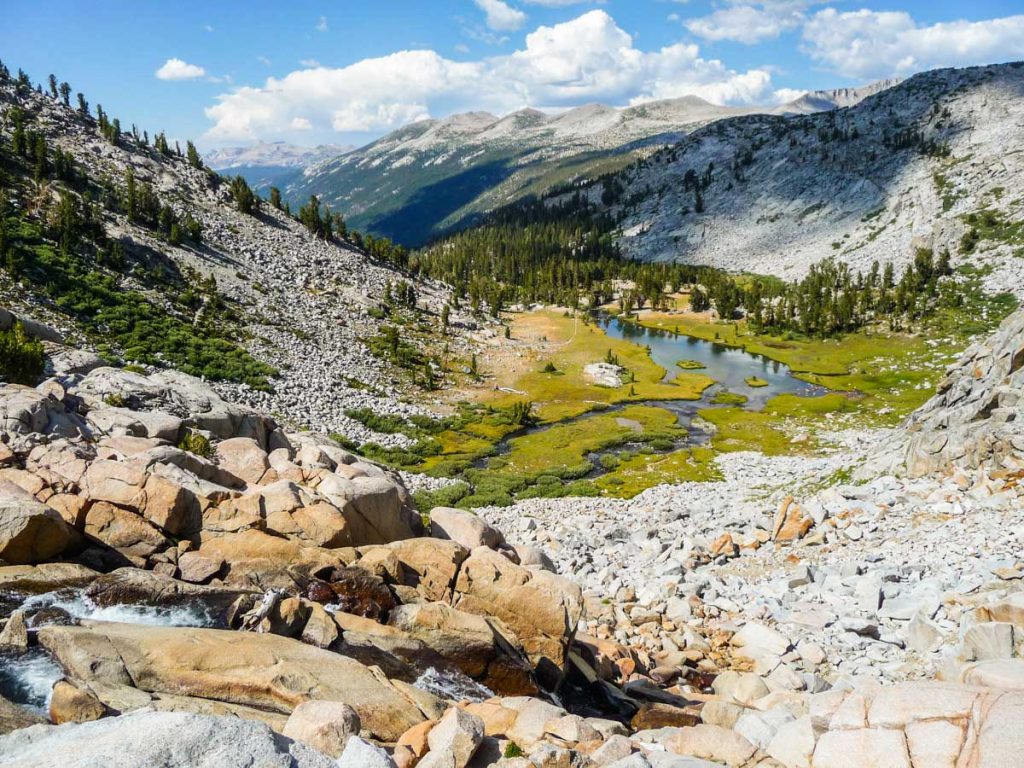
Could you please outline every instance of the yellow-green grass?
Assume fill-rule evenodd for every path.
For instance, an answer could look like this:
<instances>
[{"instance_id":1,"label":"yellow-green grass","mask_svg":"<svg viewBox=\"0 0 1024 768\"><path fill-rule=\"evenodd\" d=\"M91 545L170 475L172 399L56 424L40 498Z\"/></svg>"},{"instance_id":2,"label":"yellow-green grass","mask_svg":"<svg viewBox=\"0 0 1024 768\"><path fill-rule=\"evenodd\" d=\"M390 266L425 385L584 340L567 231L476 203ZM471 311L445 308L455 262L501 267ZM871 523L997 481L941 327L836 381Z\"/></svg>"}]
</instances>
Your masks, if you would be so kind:
<instances>
[{"instance_id":1,"label":"yellow-green grass","mask_svg":"<svg viewBox=\"0 0 1024 768\"><path fill-rule=\"evenodd\" d=\"M720 480L722 476L714 461L715 450L707 447L694 447L665 454L651 453L639 453L621 462L616 469L598 477L592 482L605 495L624 498L630 498L648 488L661 484L693 481L698 482Z\"/></svg>"},{"instance_id":2,"label":"yellow-green grass","mask_svg":"<svg viewBox=\"0 0 1024 768\"><path fill-rule=\"evenodd\" d=\"M710 400L711 404L718 405L742 405L747 402L748 398L744 395L737 393L730 392L726 390L721 390L714 395Z\"/></svg>"},{"instance_id":3,"label":"yellow-green grass","mask_svg":"<svg viewBox=\"0 0 1024 768\"><path fill-rule=\"evenodd\" d=\"M745 383L750 387L759 388L768 386L769 382L756 376L749 376L744 379Z\"/></svg>"},{"instance_id":4,"label":"yellow-green grass","mask_svg":"<svg viewBox=\"0 0 1024 768\"><path fill-rule=\"evenodd\" d=\"M587 454L632 441L660 438L677 439L685 436L685 430L678 426L676 415L662 408L647 406L629 406L619 411L598 414L559 424L509 440L510 449L499 471L519 475L532 476L550 472L554 475L581 470L584 466Z\"/></svg>"},{"instance_id":5,"label":"yellow-green grass","mask_svg":"<svg viewBox=\"0 0 1024 768\"><path fill-rule=\"evenodd\" d=\"M777 395L769 400L762 411L753 411L735 407L701 409L699 416L716 427L711 439L711 447L720 452L758 451L767 455L774 455L812 452L820 447L812 428L842 415L856 413L859 406L858 399L841 392L832 392L818 397L802 397L791 394ZM792 435L803 431L803 439L795 442Z\"/></svg>"},{"instance_id":6,"label":"yellow-green grass","mask_svg":"<svg viewBox=\"0 0 1024 768\"><path fill-rule=\"evenodd\" d=\"M676 362L676 365L683 370L697 370L706 368L705 364L695 360L681 360Z\"/></svg>"},{"instance_id":7,"label":"yellow-green grass","mask_svg":"<svg viewBox=\"0 0 1024 768\"><path fill-rule=\"evenodd\" d=\"M538 357L553 363L558 373L544 373L536 363L528 370L511 377L500 370L493 370L498 385L516 390L519 394L491 390L483 394L482 401L497 407L507 407L521 399L535 402L535 413L542 422L558 422L607 405L645 400L696 400L715 381L706 375L682 372L669 381L663 381L667 371L652 361L645 348L629 341L609 338L601 328L554 310L543 311L516 316L513 322L513 337L520 338L526 334L525 325L535 332L541 327L548 342ZM623 384L617 387L602 386L588 381L583 372L586 365L604 361L609 351L627 371Z\"/></svg>"}]
</instances>

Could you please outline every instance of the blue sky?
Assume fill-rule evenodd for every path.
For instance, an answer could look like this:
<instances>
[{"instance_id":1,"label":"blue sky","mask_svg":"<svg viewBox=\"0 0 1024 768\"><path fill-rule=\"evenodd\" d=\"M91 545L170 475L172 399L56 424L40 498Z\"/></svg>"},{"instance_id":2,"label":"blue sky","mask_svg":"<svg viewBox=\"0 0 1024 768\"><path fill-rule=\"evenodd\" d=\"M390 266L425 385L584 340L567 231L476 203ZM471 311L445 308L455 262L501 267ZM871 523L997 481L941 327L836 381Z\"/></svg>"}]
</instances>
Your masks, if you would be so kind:
<instances>
[{"instance_id":1,"label":"blue sky","mask_svg":"<svg viewBox=\"0 0 1024 768\"><path fill-rule=\"evenodd\" d=\"M0 33L0 56L13 70L22 67L38 82L53 72L126 124L160 131L176 139L195 138L201 148L275 140L361 144L412 120L480 108L500 115L526 106L555 110L595 101L616 105L694 94L716 103L779 103L807 90L857 84L932 68L1024 59L1024 11L1019 0L978 0L970 4L948 0L845 0L841 3L794 0L382 0L376 2L180 1L174 2L51 1L8 3Z\"/></svg>"}]
</instances>

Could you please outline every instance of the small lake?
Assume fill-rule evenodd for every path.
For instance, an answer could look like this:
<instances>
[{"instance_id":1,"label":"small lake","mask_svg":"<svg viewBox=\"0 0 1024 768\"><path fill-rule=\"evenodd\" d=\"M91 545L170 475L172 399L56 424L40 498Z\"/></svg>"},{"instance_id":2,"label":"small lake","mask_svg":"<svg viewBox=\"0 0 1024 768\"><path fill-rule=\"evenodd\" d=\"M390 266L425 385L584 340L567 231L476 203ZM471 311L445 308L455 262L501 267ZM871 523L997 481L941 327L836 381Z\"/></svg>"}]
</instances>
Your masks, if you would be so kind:
<instances>
[{"instance_id":1,"label":"small lake","mask_svg":"<svg viewBox=\"0 0 1024 768\"><path fill-rule=\"evenodd\" d=\"M709 388L702 399L706 401L722 388L748 397L745 407L759 411L769 399L776 395L788 393L803 396L815 396L825 392L822 388L795 378L786 365L743 350L665 330L647 328L637 323L599 314L598 322L609 337L649 347L652 360L667 370L665 380L670 380L683 370L676 365L679 360L693 360L706 366L691 372L708 375L721 385ZM756 377L767 382L767 386L751 387L744 380L750 377Z\"/></svg>"}]
</instances>

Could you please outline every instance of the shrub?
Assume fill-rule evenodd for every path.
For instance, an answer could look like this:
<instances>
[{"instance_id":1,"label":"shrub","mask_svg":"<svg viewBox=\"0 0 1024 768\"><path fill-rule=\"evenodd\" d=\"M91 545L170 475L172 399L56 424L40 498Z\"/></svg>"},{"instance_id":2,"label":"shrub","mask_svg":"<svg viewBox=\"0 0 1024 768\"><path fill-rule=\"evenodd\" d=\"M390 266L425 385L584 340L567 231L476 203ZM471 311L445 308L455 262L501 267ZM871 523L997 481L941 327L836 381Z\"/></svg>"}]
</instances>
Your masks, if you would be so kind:
<instances>
[{"instance_id":1,"label":"shrub","mask_svg":"<svg viewBox=\"0 0 1024 768\"><path fill-rule=\"evenodd\" d=\"M214 453L214 448L206 435L190 430L178 445L178 448L203 458L211 458Z\"/></svg>"},{"instance_id":2,"label":"shrub","mask_svg":"<svg viewBox=\"0 0 1024 768\"><path fill-rule=\"evenodd\" d=\"M42 345L38 340L28 336L20 322L15 322L11 328L0 330L0 378L17 384L34 385L43 374L45 357Z\"/></svg>"}]
</instances>

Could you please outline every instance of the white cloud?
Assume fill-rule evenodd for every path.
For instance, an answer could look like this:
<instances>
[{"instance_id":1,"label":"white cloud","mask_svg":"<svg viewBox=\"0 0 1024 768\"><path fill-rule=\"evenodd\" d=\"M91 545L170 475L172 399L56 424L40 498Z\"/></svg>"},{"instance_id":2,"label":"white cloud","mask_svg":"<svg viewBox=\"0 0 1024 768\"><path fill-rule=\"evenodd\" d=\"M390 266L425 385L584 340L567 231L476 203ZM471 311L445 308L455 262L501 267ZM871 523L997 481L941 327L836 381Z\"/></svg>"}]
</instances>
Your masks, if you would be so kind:
<instances>
[{"instance_id":1,"label":"white cloud","mask_svg":"<svg viewBox=\"0 0 1024 768\"><path fill-rule=\"evenodd\" d=\"M326 32L329 30L328 21L326 16L320 16L315 28L318 32Z\"/></svg>"},{"instance_id":2,"label":"white cloud","mask_svg":"<svg viewBox=\"0 0 1024 768\"><path fill-rule=\"evenodd\" d=\"M159 79L169 81L177 81L197 79L205 76L206 72L203 67L187 63L181 59L177 58L170 58L155 72L155 76Z\"/></svg>"},{"instance_id":3,"label":"white cloud","mask_svg":"<svg viewBox=\"0 0 1024 768\"><path fill-rule=\"evenodd\" d=\"M1001 62L1024 58L1024 15L1020 15L974 22L963 20L921 26L906 12L877 12L865 9L842 13L828 7L811 17L803 30L804 51L819 63L844 76L862 78L901 76L932 68Z\"/></svg>"},{"instance_id":4,"label":"white cloud","mask_svg":"<svg viewBox=\"0 0 1024 768\"><path fill-rule=\"evenodd\" d=\"M527 19L526 14L521 11L510 6L502 0L474 0L475 4L486 13L486 24L490 29L500 31L513 31L519 29Z\"/></svg>"},{"instance_id":5,"label":"white cloud","mask_svg":"<svg viewBox=\"0 0 1024 768\"><path fill-rule=\"evenodd\" d=\"M714 41L729 40L747 44L753 44L778 37L782 32L799 27L803 21L803 13L795 4L784 3L780 4L735 5L717 10L707 16L691 19L684 24L690 32L704 39Z\"/></svg>"},{"instance_id":6,"label":"white cloud","mask_svg":"<svg viewBox=\"0 0 1024 768\"><path fill-rule=\"evenodd\" d=\"M463 54L467 54L470 50L469 46L463 43L459 43L454 46L454 50L459 53Z\"/></svg>"},{"instance_id":7,"label":"white cloud","mask_svg":"<svg viewBox=\"0 0 1024 768\"><path fill-rule=\"evenodd\" d=\"M715 41L729 40L746 44L753 44L778 37L781 33L798 28L805 22L805 11L812 5L823 0L733 0L729 4L708 15L689 19L684 25L690 32L706 40Z\"/></svg>"},{"instance_id":8,"label":"white cloud","mask_svg":"<svg viewBox=\"0 0 1024 768\"><path fill-rule=\"evenodd\" d=\"M301 59L298 63L302 66L306 68L318 68L322 66L318 60L310 58L305 59Z\"/></svg>"},{"instance_id":9,"label":"white cloud","mask_svg":"<svg viewBox=\"0 0 1024 768\"><path fill-rule=\"evenodd\" d=\"M527 4L554 8L555 7L562 7L586 3L599 4L604 4L606 0L523 0Z\"/></svg>"},{"instance_id":10,"label":"white cloud","mask_svg":"<svg viewBox=\"0 0 1024 768\"><path fill-rule=\"evenodd\" d=\"M272 63L268 57L261 55L257 56L257 61L262 64L269 67Z\"/></svg>"},{"instance_id":11,"label":"white cloud","mask_svg":"<svg viewBox=\"0 0 1024 768\"><path fill-rule=\"evenodd\" d=\"M697 45L677 44L646 52L602 10L593 10L567 22L538 28L526 36L524 46L510 54L462 62L450 60L431 50L408 50L338 68L303 69L279 78L268 78L262 87L244 87L222 95L205 113L214 123L206 137L213 142L273 138L288 130L295 116L309 120L314 130L347 132L388 130L435 113L441 114L483 108L500 114L527 106L556 108L596 101L617 105L694 94L716 103L750 103L771 97L770 72L760 68L738 73L717 60L702 59Z\"/></svg>"},{"instance_id":12,"label":"white cloud","mask_svg":"<svg viewBox=\"0 0 1024 768\"><path fill-rule=\"evenodd\" d=\"M290 127L294 130L299 130L304 131L312 129L312 124L307 118L296 116L290 122Z\"/></svg>"},{"instance_id":13,"label":"white cloud","mask_svg":"<svg viewBox=\"0 0 1024 768\"><path fill-rule=\"evenodd\" d=\"M808 91L799 89L783 88L776 89L773 95L773 101L777 104L783 104L791 102L805 95Z\"/></svg>"}]
</instances>

